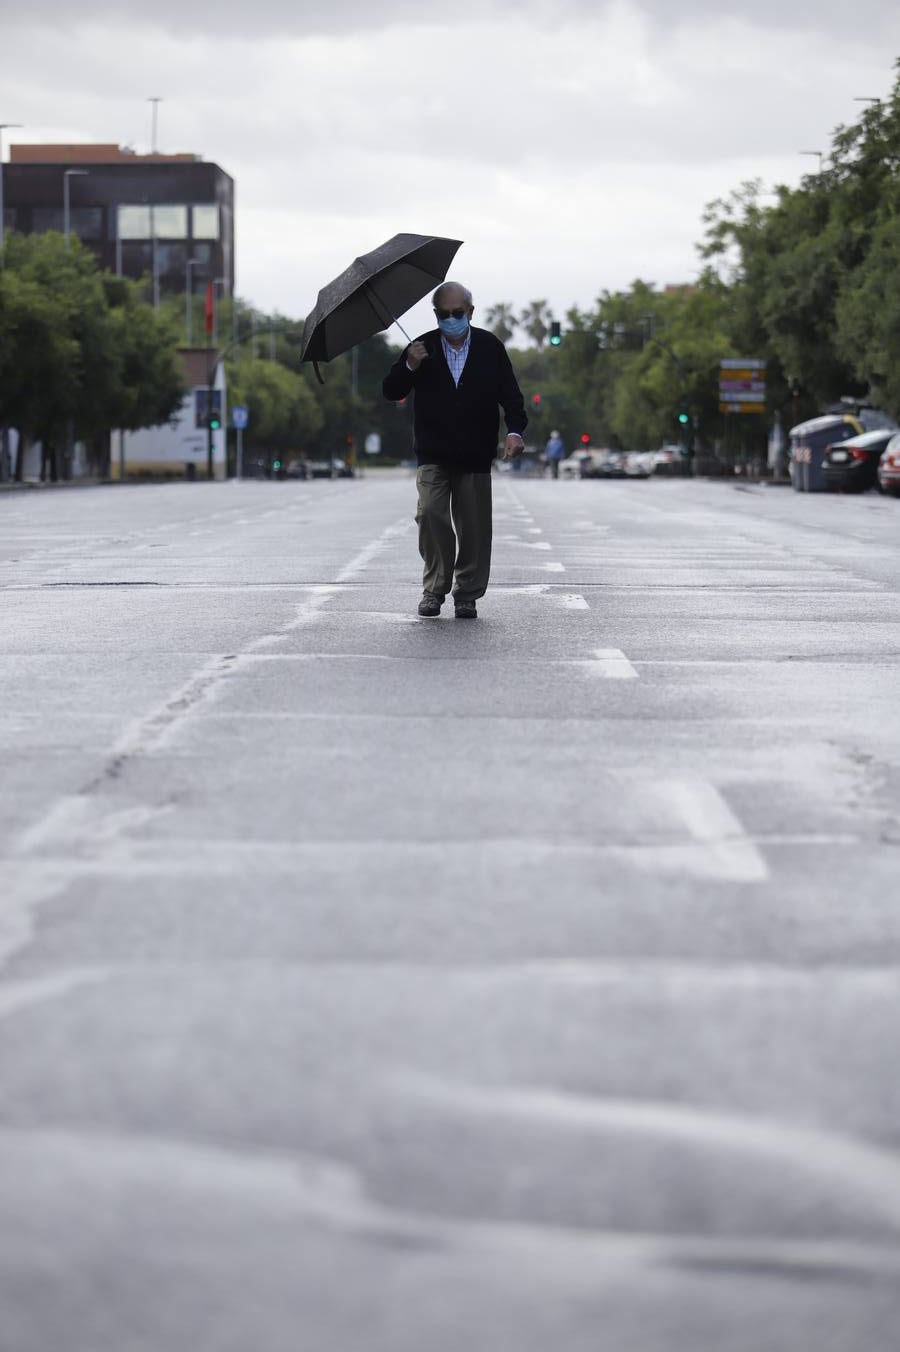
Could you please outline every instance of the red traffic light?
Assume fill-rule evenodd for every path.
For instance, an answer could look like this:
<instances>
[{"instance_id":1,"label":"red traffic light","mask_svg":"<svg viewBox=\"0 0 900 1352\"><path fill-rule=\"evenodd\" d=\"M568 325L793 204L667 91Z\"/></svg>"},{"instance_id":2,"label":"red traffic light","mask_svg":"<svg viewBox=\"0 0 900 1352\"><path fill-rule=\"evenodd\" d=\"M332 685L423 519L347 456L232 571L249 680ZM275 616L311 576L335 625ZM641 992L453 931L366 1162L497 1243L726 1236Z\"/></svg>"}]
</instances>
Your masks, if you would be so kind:
<instances>
[{"instance_id":1,"label":"red traffic light","mask_svg":"<svg viewBox=\"0 0 900 1352\"><path fill-rule=\"evenodd\" d=\"M582 433L580 437L580 442L584 445L590 444L591 438L588 433Z\"/></svg>"},{"instance_id":2,"label":"red traffic light","mask_svg":"<svg viewBox=\"0 0 900 1352\"><path fill-rule=\"evenodd\" d=\"M532 402L535 407L540 406L542 398L540 394L534 394L532 397Z\"/></svg>"}]
</instances>

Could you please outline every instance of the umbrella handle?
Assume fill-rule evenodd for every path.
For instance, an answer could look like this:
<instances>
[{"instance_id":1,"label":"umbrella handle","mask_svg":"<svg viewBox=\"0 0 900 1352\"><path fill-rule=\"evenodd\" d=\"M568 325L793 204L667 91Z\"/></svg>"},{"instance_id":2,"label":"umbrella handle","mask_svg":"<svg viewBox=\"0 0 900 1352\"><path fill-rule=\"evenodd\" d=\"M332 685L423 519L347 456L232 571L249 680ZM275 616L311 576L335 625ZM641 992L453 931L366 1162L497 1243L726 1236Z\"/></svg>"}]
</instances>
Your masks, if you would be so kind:
<instances>
[{"instance_id":1,"label":"umbrella handle","mask_svg":"<svg viewBox=\"0 0 900 1352\"><path fill-rule=\"evenodd\" d=\"M313 360L313 364L315 372L318 381L322 386L326 383L318 365L318 361Z\"/></svg>"}]
</instances>

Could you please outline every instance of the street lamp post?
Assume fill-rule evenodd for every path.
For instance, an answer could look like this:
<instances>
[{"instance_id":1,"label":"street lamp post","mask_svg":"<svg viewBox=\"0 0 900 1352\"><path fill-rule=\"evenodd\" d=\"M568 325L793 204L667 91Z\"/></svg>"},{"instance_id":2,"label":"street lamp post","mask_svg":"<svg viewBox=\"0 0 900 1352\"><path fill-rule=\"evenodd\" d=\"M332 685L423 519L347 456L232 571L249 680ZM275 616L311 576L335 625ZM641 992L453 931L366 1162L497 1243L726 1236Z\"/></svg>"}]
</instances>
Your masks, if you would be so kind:
<instances>
[{"instance_id":1,"label":"street lamp post","mask_svg":"<svg viewBox=\"0 0 900 1352\"><path fill-rule=\"evenodd\" d=\"M4 187L3 152L3 130L19 127L23 124L6 123L0 125L0 268L4 262L4 197L3 193Z\"/></svg>"},{"instance_id":2,"label":"street lamp post","mask_svg":"<svg viewBox=\"0 0 900 1352\"><path fill-rule=\"evenodd\" d=\"M64 180L64 231L65 247L68 251L70 244L70 194L69 179L73 176L84 176L88 175L89 171L81 169L66 169L63 174Z\"/></svg>"},{"instance_id":3,"label":"street lamp post","mask_svg":"<svg viewBox=\"0 0 900 1352\"><path fill-rule=\"evenodd\" d=\"M816 156L818 159L818 171L820 175L822 172L823 152L816 150L803 150L797 153L807 156Z\"/></svg>"},{"instance_id":4,"label":"street lamp post","mask_svg":"<svg viewBox=\"0 0 900 1352\"><path fill-rule=\"evenodd\" d=\"M187 348L192 347L193 311L193 305L192 268L201 264L203 260L194 258L186 260L185 271L186 319Z\"/></svg>"},{"instance_id":5,"label":"street lamp post","mask_svg":"<svg viewBox=\"0 0 900 1352\"><path fill-rule=\"evenodd\" d=\"M157 136L158 108L159 103L163 101L160 96L152 96L147 99L152 105L151 154L158 154Z\"/></svg>"},{"instance_id":6,"label":"street lamp post","mask_svg":"<svg viewBox=\"0 0 900 1352\"><path fill-rule=\"evenodd\" d=\"M227 293L228 278L223 277L213 278L213 282L214 294L216 288L221 288L221 294L223 301ZM213 344L216 345L218 341L218 307L214 305L213 316Z\"/></svg>"}]
</instances>

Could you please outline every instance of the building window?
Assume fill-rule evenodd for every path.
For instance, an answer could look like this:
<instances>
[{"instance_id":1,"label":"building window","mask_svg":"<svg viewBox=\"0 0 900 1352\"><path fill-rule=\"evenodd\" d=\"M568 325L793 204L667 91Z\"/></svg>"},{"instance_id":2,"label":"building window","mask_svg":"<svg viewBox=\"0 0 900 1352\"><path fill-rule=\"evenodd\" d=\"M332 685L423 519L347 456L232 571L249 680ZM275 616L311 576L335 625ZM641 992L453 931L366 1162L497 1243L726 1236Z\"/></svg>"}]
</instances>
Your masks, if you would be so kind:
<instances>
[{"instance_id":1,"label":"building window","mask_svg":"<svg viewBox=\"0 0 900 1352\"><path fill-rule=\"evenodd\" d=\"M192 235L194 239L218 240L219 236L219 211L217 205L195 205L192 209Z\"/></svg>"},{"instance_id":2,"label":"building window","mask_svg":"<svg viewBox=\"0 0 900 1352\"><path fill-rule=\"evenodd\" d=\"M182 205L158 205L153 207L152 212L156 238L181 240L187 238L187 207Z\"/></svg>"},{"instance_id":3,"label":"building window","mask_svg":"<svg viewBox=\"0 0 900 1352\"><path fill-rule=\"evenodd\" d=\"M87 241L95 241L103 238L103 209L99 207L85 207L79 206L70 208L70 229L79 239Z\"/></svg>"},{"instance_id":4,"label":"building window","mask_svg":"<svg viewBox=\"0 0 900 1352\"><path fill-rule=\"evenodd\" d=\"M119 239L145 240L153 238L181 240L187 238L187 206L175 204L143 205L123 205L118 208Z\"/></svg>"},{"instance_id":5,"label":"building window","mask_svg":"<svg viewBox=\"0 0 900 1352\"><path fill-rule=\"evenodd\" d=\"M63 206L57 207L34 207L32 214L32 229L34 233L41 234L51 231L62 233L64 229L64 213Z\"/></svg>"},{"instance_id":6,"label":"building window","mask_svg":"<svg viewBox=\"0 0 900 1352\"><path fill-rule=\"evenodd\" d=\"M83 240L98 240L102 238L103 224L103 209L99 207L70 206L69 225L71 234ZM32 217L32 229L35 234L42 234L52 230L63 234L65 227L65 215L63 207L34 207Z\"/></svg>"},{"instance_id":7,"label":"building window","mask_svg":"<svg viewBox=\"0 0 900 1352\"><path fill-rule=\"evenodd\" d=\"M150 222L150 208L145 205L123 205L118 208L118 238L125 240L146 240L151 237Z\"/></svg>"}]
</instances>

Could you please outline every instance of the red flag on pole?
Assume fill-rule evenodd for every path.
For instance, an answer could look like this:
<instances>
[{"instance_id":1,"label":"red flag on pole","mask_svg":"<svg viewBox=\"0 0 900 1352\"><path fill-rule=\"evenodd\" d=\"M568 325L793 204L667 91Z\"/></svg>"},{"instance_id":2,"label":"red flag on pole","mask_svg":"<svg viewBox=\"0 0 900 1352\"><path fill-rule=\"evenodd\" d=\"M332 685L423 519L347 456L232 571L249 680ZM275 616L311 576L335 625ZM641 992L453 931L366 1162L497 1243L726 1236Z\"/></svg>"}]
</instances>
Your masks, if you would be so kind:
<instances>
[{"instance_id":1,"label":"red flag on pole","mask_svg":"<svg viewBox=\"0 0 900 1352\"><path fill-rule=\"evenodd\" d=\"M212 336L214 329L214 290L212 281L208 281L206 285L205 302L205 332L208 337Z\"/></svg>"}]
</instances>

